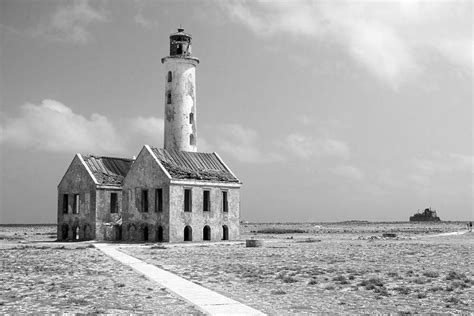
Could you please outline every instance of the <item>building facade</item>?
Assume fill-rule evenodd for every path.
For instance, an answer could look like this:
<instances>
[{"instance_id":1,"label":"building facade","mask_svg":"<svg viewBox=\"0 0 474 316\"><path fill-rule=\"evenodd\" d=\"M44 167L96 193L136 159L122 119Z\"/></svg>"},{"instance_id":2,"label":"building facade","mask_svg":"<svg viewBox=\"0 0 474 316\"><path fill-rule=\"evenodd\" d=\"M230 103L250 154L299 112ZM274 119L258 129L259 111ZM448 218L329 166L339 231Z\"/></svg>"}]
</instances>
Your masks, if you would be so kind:
<instances>
[{"instance_id":1,"label":"building facade","mask_svg":"<svg viewBox=\"0 0 474 316\"><path fill-rule=\"evenodd\" d=\"M240 208L240 192L241 182L216 153L198 153L197 144L196 68L199 60L191 55L191 36L179 28L177 33L170 34L170 55L161 59L165 67L164 148L156 148L145 145L135 159L76 155L58 186L58 240L116 240L146 242L165 242L234 240L239 238Z\"/></svg>"}]
</instances>

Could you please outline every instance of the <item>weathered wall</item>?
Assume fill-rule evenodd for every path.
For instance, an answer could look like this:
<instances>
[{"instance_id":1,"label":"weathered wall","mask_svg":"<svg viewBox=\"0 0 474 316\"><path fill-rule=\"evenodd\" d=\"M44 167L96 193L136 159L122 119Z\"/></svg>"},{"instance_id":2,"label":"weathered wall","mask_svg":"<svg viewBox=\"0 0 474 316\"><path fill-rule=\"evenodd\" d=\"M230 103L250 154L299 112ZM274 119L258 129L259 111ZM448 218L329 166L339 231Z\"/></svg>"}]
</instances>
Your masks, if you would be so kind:
<instances>
[{"instance_id":1,"label":"weathered wall","mask_svg":"<svg viewBox=\"0 0 474 316\"><path fill-rule=\"evenodd\" d=\"M194 59L184 58L173 58L169 57L164 59L166 69L165 74L165 116L164 149L174 149L182 151L197 151L197 132L196 121L197 117L196 108L196 97L195 70L197 63ZM172 82L167 81L169 70L172 74ZM194 144L190 144L190 137L191 133L194 137ZM168 104L168 93L171 92L171 104ZM190 122L190 113L193 113L193 122Z\"/></svg>"},{"instance_id":2,"label":"weathered wall","mask_svg":"<svg viewBox=\"0 0 474 316\"><path fill-rule=\"evenodd\" d=\"M76 155L61 181L58 188L57 232L57 236L58 240L72 240L77 239L75 235L76 229L79 228L79 240L90 239L95 239L95 184L77 155ZM73 214L74 194L79 194L79 214ZM68 213L63 215L63 195L68 193ZM68 232L63 234L63 230Z\"/></svg>"},{"instance_id":3,"label":"weathered wall","mask_svg":"<svg viewBox=\"0 0 474 316\"><path fill-rule=\"evenodd\" d=\"M95 232L96 230L95 239L98 240L121 240L119 230L121 229L121 225L117 223L122 216L122 188L99 189L96 192L96 219ZM111 213L111 193L117 193L118 213Z\"/></svg>"},{"instance_id":4,"label":"weathered wall","mask_svg":"<svg viewBox=\"0 0 474 316\"><path fill-rule=\"evenodd\" d=\"M220 241L223 237L223 225L227 225L229 232L229 240L235 240L239 238L240 202L240 189L236 188L216 187L211 187L201 183L190 181L190 185L170 185L170 192L171 201L170 208L170 242L180 242L184 241L184 229L188 224L192 229L192 241L203 241L203 229L207 224L211 229L211 241ZM192 212L184 212L184 189L192 189ZM203 190L210 190L211 207L209 212L203 212ZM222 190L228 191L228 212L223 212L222 207Z\"/></svg>"},{"instance_id":5,"label":"weathered wall","mask_svg":"<svg viewBox=\"0 0 474 316\"><path fill-rule=\"evenodd\" d=\"M146 226L148 229L148 241L156 241L156 231L160 225L163 229L163 241L169 241L169 181L168 179L148 150L144 147L138 156L124 180L123 187L123 196L122 239L132 241L143 241L145 238L144 234ZM155 212L155 189L160 188L163 190L163 208L162 212ZM141 189L148 189L148 212L141 212Z\"/></svg>"}]
</instances>

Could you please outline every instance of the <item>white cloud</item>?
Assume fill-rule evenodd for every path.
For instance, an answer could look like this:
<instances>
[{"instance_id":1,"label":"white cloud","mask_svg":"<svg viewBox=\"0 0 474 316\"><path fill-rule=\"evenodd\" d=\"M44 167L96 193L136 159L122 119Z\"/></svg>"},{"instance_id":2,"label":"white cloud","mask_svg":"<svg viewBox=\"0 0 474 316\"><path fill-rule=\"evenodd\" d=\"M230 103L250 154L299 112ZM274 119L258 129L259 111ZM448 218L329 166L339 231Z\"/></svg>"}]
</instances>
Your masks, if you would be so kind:
<instances>
[{"instance_id":1,"label":"white cloud","mask_svg":"<svg viewBox=\"0 0 474 316\"><path fill-rule=\"evenodd\" d=\"M354 180L362 180L366 177L363 171L356 167L351 165L340 165L336 167L331 169L332 172L337 175Z\"/></svg>"},{"instance_id":2,"label":"white cloud","mask_svg":"<svg viewBox=\"0 0 474 316\"><path fill-rule=\"evenodd\" d=\"M429 54L437 53L451 63L459 65L472 74L473 65L472 56L473 47L472 28L472 2L468 0L442 1L409 1L405 0L385 2L381 1L306 1L302 0L292 1L232 1L218 2L231 19L246 26L259 36L270 37L280 33L290 34L296 40L300 41L300 36L318 42L335 44L344 49L353 60L364 67L375 76L395 88L414 77L423 70L429 69L431 65L426 65ZM304 39L301 43L308 43Z\"/></svg>"},{"instance_id":3,"label":"white cloud","mask_svg":"<svg viewBox=\"0 0 474 316\"><path fill-rule=\"evenodd\" d=\"M135 23L140 26L146 29L150 29L154 28L158 26L158 22L147 18L143 15L143 10L141 7L133 19Z\"/></svg>"},{"instance_id":4,"label":"white cloud","mask_svg":"<svg viewBox=\"0 0 474 316\"><path fill-rule=\"evenodd\" d=\"M0 144L51 152L75 153L76 152L102 154L127 154L130 150L136 150L145 143L157 145L162 143L163 133L163 119L151 117L147 118L140 117L123 119L119 128L109 117L94 113L89 118L77 113L67 106L57 101L46 99L38 105L28 103L23 105L19 116L13 118L2 116L0 122Z\"/></svg>"},{"instance_id":5,"label":"white cloud","mask_svg":"<svg viewBox=\"0 0 474 316\"><path fill-rule=\"evenodd\" d=\"M72 1L62 2L56 9L48 23L39 25L34 33L40 35L48 37L52 39L66 42L70 42L78 44L83 44L89 41L93 37L88 29L93 24L107 21L107 14L102 10L98 10L91 6L88 0L76 0Z\"/></svg>"},{"instance_id":6,"label":"white cloud","mask_svg":"<svg viewBox=\"0 0 474 316\"><path fill-rule=\"evenodd\" d=\"M262 163L275 161L279 161L283 159L279 154L272 152L267 152L263 150L259 144L260 139L258 133L252 129L244 127L238 124L226 124L218 127L218 134L220 135L216 142L217 148L221 151L230 155L241 162L252 163Z\"/></svg>"},{"instance_id":7,"label":"white cloud","mask_svg":"<svg viewBox=\"0 0 474 316\"><path fill-rule=\"evenodd\" d=\"M291 133L284 138L283 142L280 142L280 146L290 153L302 159L308 159L315 157L328 156L343 159L348 159L350 156L350 149L346 142L328 137L313 138L299 133Z\"/></svg>"}]
</instances>

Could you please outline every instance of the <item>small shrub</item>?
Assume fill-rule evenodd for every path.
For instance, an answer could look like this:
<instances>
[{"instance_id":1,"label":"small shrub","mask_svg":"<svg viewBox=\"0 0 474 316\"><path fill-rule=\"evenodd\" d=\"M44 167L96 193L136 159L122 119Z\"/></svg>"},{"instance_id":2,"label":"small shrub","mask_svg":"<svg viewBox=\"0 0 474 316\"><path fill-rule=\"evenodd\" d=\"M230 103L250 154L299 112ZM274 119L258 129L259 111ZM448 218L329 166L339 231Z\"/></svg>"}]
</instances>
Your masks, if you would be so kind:
<instances>
[{"instance_id":1,"label":"small shrub","mask_svg":"<svg viewBox=\"0 0 474 316\"><path fill-rule=\"evenodd\" d=\"M307 285L313 285L318 284L318 281L314 278L311 279L307 281Z\"/></svg>"},{"instance_id":2,"label":"small shrub","mask_svg":"<svg viewBox=\"0 0 474 316\"><path fill-rule=\"evenodd\" d=\"M283 282L286 283L294 283L299 281L295 278L291 276L287 276L285 275L282 279Z\"/></svg>"},{"instance_id":3,"label":"small shrub","mask_svg":"<svg viewBox=\"0 0 474 316\"><path fill-rule=\"evenodd\" d=\"M342 284L346 284L348 283L346 277L342 275L339 275L335 277L334 276L333 281L340 282Z\"/></svg>"},{"instance_id":4,"label":"small shrub","mask_svg":"<svg viewBox=\"0 0 474 316\"><path fill-rule=\"evenodd\" d=\"M387 276L394 278L398 278L398 276L399 276L397 272L389 272L388 271Z\"/></svg>"},{"instance_id":5,"label":"small shrub","mask_svg":"<svg viewBox=\"0 0 474 316\"><path fill-rule=\"evenodd\" d=\"M348 276L349 281L350 280L354 280L355 278L356 277L352 274Z\"/></svg>"},{"instance_id":6,"label":"small shrub","mask_svg":"<svg viewBox=\"0 0 474 316\"><path fill-rule=\"evenodd\" d=\"M440 286L436 286L429 288L428 291L433 292L443 291L442 290L444 289Z\"/></svg>"},{"instance_id":7,"label":"small shrub","mask_svg":"<svg viewBox=\"0 0 474 316\"><path fill-rule=\"evenodd\" d=\"M423 276L430 278L437 278L439 277L439 273L435 271L425 271L424 273L423 271Z\"/></svg>"},{"instance_id":8,"label":"small shrub","mask_svg":"<svg viewBox=\"0 0 474 316\"><path fill-rule=\"evenodd\" d=\"M446 277L446 280L459 280L467 278L465 277L467 276L463 273L459 273L454 271L450 271Z\"/></svg>"},{"instance_id":9,"label":"small shrub","mask_svg":"<svg viewBox=\"0 0 474 316\"><path fill-rule=\"evenodd\" d=\"M461 301L460 300L458 297L452 296L450 297L447 299L446 298L446 302L450 303L457 304Z\"/></svg>"},{"instance_id":10,"label":"small shrub","mask_svg":"<svg viewBox=\"0 0 474 316\"><path fill-rule=\"evenodd\" d=\"M427 294L424 292L419 292L417 295L418 299L423 299L427 297Z\"/></svg>"},{"instance_id":11,"label":"small shrub","mask_svg":"<svg viewBox=\"0 0 474 316\"><path fill-rule=\"evenodd\" d=\"M384 286L380 287L376 287L374 290L374 292L382 296L388 296L390 295L387 290Z\"/></svg>"},{"instance_id":12,"label":"small shrub","mask_svg":"<svg viewBox=\"0 0 474 316\"><path fill-rule=\"evenodd\" d=\"M276 295L282 295L286 294L286 292L282 290L273 290L272 289L271 294Z\"/></svg>"},{"instance_id":13,"label":"small shrub","mask_svg":"<svg viewBox=\"0 0 474 316\"><path fill-rule=\"evenodd\" d=\"M359 284L361 286L372 286L370 285L377 286L382 286L384 285L381 279L379 278L369 278L371 279L361 281Z\"/></svg>"},{"instance_id":14,"label":"small shrub","mask_svg":"<svg viewBox=\"0 0 474 316\"><path fill-rule=\"evenodd\" d=\"M304 230L298 229L294 229L276 228L266 228L259 230L255 231L256 233L265 234L291 234L302 233L306 233L306 231Z\"/></svg>"},{"instance_id":15,"label":"small shrub","mask_svg":"<svg viewBox=\"0 0 474 316\"><path fill-rule=\"evenodd\" d=\"M411 289L405 286L399 286L401 287L397 287L392 290L394 290L401 294L405 295L409 294L411 290L409 290Z\"/></svg>"},{"instance_id":16,"label":"small shrub","mask_svg":"<svg viewBox=\"0 0 474 316\"><path fill-rule=\"evenodd\" d=\"M429 281L427 279L420 277L413 279L413 283L418 284L425 284Z\"/></svg>"},{"instance_id":17,"label":"small shrub","mask_svg":"<svg viewBox=\"0 0 474 316\"><path fill-rule=\"evenodd\" d=\"M412 270L408 270L406 273L407 276L413 276L414 275L414 271Z\"/></svg>"},{"instance_id":18,"label":"small shrub","mask_svg":"<svg viewBox=\"0 0 474 316\"><path fill-rule=\"evenodd\" d=\"M451 287L456 288L466 288L470 286L468 285L462 281L460 280L455 280L451 282Z\"/></svg>"},{"instance_id":19,"label":"small shrub","mask_svg":"<svg viewBox=\"0 0 474 316\"><path fill-rule=\"evenodd\" d=\"M335 286L333 285L327 285L325 288L325 290L335 290Z\"/></svg>"}]
</instances>

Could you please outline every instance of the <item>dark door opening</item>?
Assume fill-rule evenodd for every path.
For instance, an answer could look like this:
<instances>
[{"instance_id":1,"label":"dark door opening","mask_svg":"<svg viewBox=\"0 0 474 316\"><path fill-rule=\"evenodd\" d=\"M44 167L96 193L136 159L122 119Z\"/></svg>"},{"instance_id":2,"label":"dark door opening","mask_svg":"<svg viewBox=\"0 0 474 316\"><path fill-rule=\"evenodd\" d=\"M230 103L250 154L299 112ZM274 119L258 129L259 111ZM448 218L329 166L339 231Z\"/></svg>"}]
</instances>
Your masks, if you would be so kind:
<instances>
[{"instance_id":1,"label":"dark door opening","mask_svg":"<svg viewBox=\"0 0 474 316\"><path fill-rule=\"evenodd\" d=\"M184 241L192 241L192 228L190 226L186 226L184 229Z\"/></svg>"},{"instance_id":2,"label":"dark door opening","mask_svg":"<svg viewBox=\"0 0 474 316\"><path fill-rule=\"evenodd\" d=\"M157 242L162 242L163 240L163 227L161 226L160 225L157 229L156 233L156 237L155 238Z\"/></svg>"},{"instance_id":3,"label":"dark door opening","mask_svg":"<svg viewBox=\"0 0 474 316\"><path fill-rule=\"evenodd\" d=\"M64 225L62 226L61 239L63 240L67 240L68 238L68 233L69 229L68 225Z\"/></svg>"},{"instance_id":4,"label":"dark door opening","mask_svg":"<svg viewBox=\"0 0 474 316\"><path fill-rule=\"evenodd\" d=\"M148 241L149 239L148 232L148 228L146 225L143 229L143 239L144 241Z\"/></svg>"},{"instance_id":5,"label":"dark door opening","mask_svg":"<svg viewBox=\"0 0 474 316\"><path fill-rule=\"evenodd\" d=\"M204 225L203 232L203 240L210 241L211 239L211 231L210 227L206 225L205 227Z\"/></svg>"},{"instance_id":6,"label":"dark door opening","mask_svg":"<svg viewBox=\"0 0 474 316\"><path fill-rule=\"evenodd\" d=\"M225 225L223 225L223 236L222 240L227 240L229 239L228 232L228 227Z\"/></svg>"}]
</instances>

